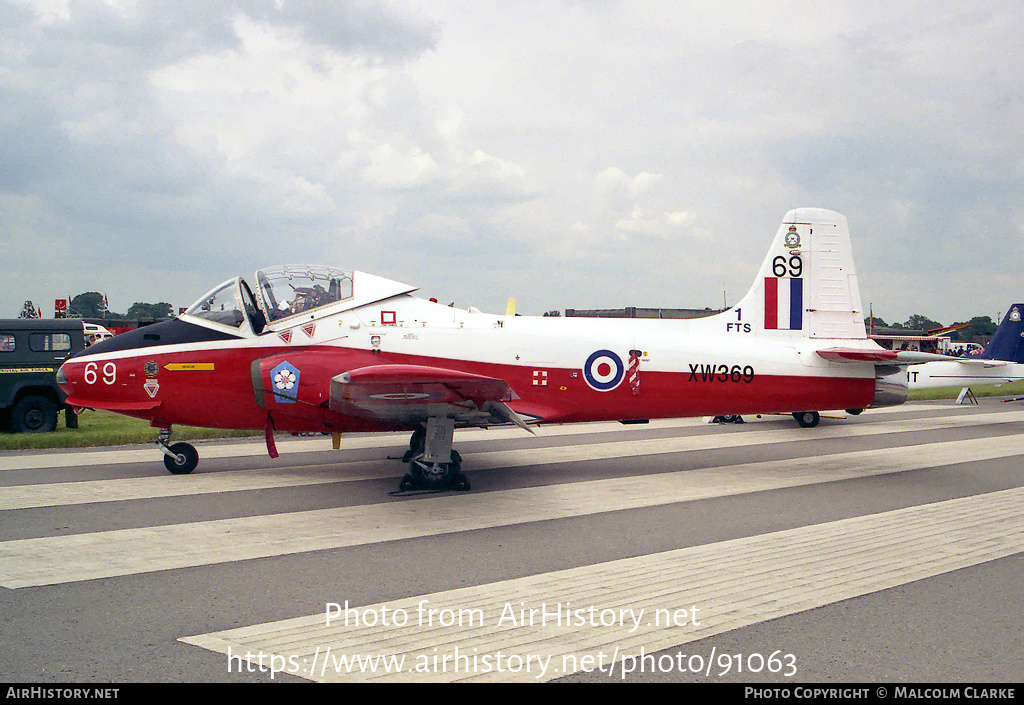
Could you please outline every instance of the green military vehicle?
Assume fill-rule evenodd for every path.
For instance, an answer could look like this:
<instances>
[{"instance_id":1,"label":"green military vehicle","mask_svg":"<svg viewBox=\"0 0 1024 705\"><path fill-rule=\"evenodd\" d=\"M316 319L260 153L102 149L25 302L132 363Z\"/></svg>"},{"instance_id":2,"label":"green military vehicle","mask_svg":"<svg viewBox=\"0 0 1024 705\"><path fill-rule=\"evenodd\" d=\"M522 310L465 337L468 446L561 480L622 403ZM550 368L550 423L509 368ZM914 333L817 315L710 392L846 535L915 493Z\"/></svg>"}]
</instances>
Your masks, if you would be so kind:
<instances>
[{"instance_id":1,"label":"green military vehicle","mask_svg":"<svg viewBox=\"0 0 1024 705\"><path fill-rule=\"evenodd\" d=\"M12 430L16 432L48 432L56 429L59 410L65 410L66 425L70 428L77 428L77 415L64 403L66 396L56 384L55 372L68 356L85 348L84 323L78 319L0 319L0 430Z\"/></svg>"}]
</instances>

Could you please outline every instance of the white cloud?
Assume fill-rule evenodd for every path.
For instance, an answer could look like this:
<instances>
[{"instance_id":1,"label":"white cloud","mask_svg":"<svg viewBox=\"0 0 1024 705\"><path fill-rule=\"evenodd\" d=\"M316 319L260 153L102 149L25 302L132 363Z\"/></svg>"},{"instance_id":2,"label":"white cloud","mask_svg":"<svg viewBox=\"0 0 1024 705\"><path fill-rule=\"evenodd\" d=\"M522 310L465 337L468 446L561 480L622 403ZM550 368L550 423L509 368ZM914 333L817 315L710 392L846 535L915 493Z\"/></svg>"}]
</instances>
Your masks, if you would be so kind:
<instances>
[{"instance_id":1,"label":"white cloud","mask_svg":"<svg viewBox=\"0 0 1024 705\"><path fill-rule=\"evenodd\" d=\"M1013 298L1024 248L1019 194L1023 192L1024 114L1024 7L1009 1L948 6L926 13L909 1L818 4L539 3L522 13L497 4L408 1L333 3L183 0L179 3L28 0L0 8L0 192L8 251L25 272L0 283L0 305L15 316L31 285L46 298L73 278L53 271L110 271L130 300L169 300L182 305L222 278L277 259L283 238L309 258L328 258L428 288L450 301L475 293L480 308L502 309L509 289L530 282L517 296L520 311L611 305L717 306L721 289L744 292L784 212L796 206L827 206L848 215L865 299L888 321L921 312L942 321L997 309ZM992 276L960 297L941 295L958 282L982 282L982 268ZM44 256L26 246L31 241L50 244Z\"/></svg>"},{"instance_id":2,"label":"white cloud","mask_svg":"<svg viewBox=\"0 0 1024 705\"><path fill-rule=\"evenodd\" d=\"M430 154L424 153L417 147L412 147L402 153L390 144L380 144L371 148L368 155L369 163L363 172L364 177L373 185L385 187L410 187L427 183L436 177L439 167Z\"/></svg>"},{"instance_id":3,"label":"white cloud","mask_svg":"<svg viewBox=\"0 0 1024 705\"><path fill-rule=\"evenodd\" d=\"M615 167L609 167L596 174L596 183L599 190L604 191L615 191L627 189L630 181L629 177L622 170Z\"/></svg>"},{"instance_id":4,"label":"white cloud","mask_svg":"<svg viewBox=\"0 0 1024 705\"><path fill-rule=\"evenodd\" d=\"M631 178L623 170L616 167L609 167L596 174L596 182L598 190L602 192L619 195L627 195L633 198L640 196L646 192L661 180L662 174L652 174L648 172L642 172Z\"/></svg>"},{"instance_id":5,"label":"white cloud","mask_svg":"<svg viewBox=\"0 0 1024 705\"><path fill-rule=\"evenodd\" d=\"M662 174L651 174L647 172L642 172L636 176L631 180L629 185L630 193L635 197L641 195L649 189L655 184L661 180Z\"/></svg>"}]
</instances>

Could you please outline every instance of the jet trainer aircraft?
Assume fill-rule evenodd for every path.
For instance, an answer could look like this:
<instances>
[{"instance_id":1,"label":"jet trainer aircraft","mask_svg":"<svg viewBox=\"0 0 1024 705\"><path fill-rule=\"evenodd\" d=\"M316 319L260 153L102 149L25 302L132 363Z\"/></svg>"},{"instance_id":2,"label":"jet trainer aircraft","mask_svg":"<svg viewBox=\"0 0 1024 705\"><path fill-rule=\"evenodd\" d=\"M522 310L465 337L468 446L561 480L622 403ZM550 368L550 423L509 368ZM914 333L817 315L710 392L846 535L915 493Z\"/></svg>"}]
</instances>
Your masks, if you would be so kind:
<instances>
[{"instance_id":1,"label":"jet trainer aircraft","mask_svg":"<svg viewBox=\"0 0 1024 705\"><path fill-rule=\"evenodd\" d=\"M980 385L999 385L1024 379L1024 304L1016 303L1011 306L987 347L982 353L960 358L952 358L915 365L908 367L910 389Z\"/></svg>"},{"instance_id":2,"label":"jet trainer aircraft","mask_svg":"<svg viewBox=\"0 0 1024 705\"><path fill-rule=\"evenodd\" d=\"M413 296L414 287L368 274L320 266L282 266L256 271L252 285L237 277L209 291L178 318L108 339L67 360L58 374L71 406L109 410L148 420L161 431L157 441L171 473L191 473L199 459L189 443L169 443L172 424L264 430L269 455L277 457L274 431L333 433L337 449L341 432L413 430L401 487L470 487L452 444L454 428L512 424L530 431L530 424L783 412L799 415L827 409L860 410L903 403L908 392L904 365L938 357L884 350L866 336L846 217L832 211L805 208L788 212L751 289L735 307L715 316L688 320L601 319L493 315L450 307Z\"/></svg>"}]
</instances>

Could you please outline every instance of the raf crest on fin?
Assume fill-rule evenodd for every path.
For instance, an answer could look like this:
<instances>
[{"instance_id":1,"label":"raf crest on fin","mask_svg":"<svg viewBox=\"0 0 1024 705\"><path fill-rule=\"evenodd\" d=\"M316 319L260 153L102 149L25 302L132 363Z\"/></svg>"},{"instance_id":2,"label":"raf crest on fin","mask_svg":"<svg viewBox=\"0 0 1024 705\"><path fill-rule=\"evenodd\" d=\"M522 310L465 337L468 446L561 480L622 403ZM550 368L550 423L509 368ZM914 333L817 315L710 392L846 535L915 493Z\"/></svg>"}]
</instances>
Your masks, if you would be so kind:
<instances>
[{"instance_id":1,"label":"raf crest on fin","mask_svg":"<svg viewBox=\"0 0 1024 705\"><path fill-rule=\"evenodd\" d=\"M799 247L801 243L801 239L795 225L791 225L785 237L785 245L789 248L795 248Z\"/></svg>"}]
</instances>

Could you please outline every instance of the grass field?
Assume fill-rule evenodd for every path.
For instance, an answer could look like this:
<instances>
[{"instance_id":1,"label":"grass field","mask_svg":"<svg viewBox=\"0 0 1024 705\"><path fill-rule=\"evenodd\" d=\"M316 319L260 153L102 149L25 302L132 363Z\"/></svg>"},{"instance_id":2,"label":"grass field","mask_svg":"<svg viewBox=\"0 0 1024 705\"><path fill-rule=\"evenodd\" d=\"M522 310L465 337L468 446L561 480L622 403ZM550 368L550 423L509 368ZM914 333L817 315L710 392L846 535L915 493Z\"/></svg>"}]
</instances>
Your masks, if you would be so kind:
<instances>
[{"instance_id":1,"label":"grass field","mask_svg":"<svg viewBox=\"0 0 1024 705\"><path fill-rule=\"evenodd\" d=\"M52 433L0 433L0 451L12 450L106 446L150 443L156 440L158 431L147 422L103 411L86 411L79 416L79 429L69 429L65 427L62 414L56 431ZM232 438L263 435L261 431L234 431L219 429L207 429L183 426L174 426L173 441L219 438ZM1000 386L980 386L972 389L976 397L1007 396L1024 396L1024 381ZM909 400L955 399L960 393L960 387L911 391Z\"/></svg>"},{"instance_id":2,"label":"grass field","mask_svg":"<svg viewBox=\"0 0 1024 705\"><path fill-rule=\"evenodd\" d=\"M1011 397L1024 396L1024 382L1016 382L997 386L993 385L977 386L971 388L976 397L983 397L1004 396ZM909 401L922 400L947 399L957 399L962 387L945 387L940 388L911 391L908 397Z\"/></svg>"},{"instance_id":3,"label":"grass field","mask_svg":"<svg viewBox=\"0 0 1024 705\"><path fill-rule=\"evenodd\" d=\"M79 429L69 429L65 427L63 413L61 413L56 431L49 433L18 433L0 432L0 450L14 450L106 446L147 443L154 442L158 434L158 429L151 427L148 422L104 411L86 411L79 415ZM261 431L234 431L219 429L207 429L176 425L173 430L173 441L193 440L211 438L231 438L263 435Z\"/></svg>"}]
</instances>

